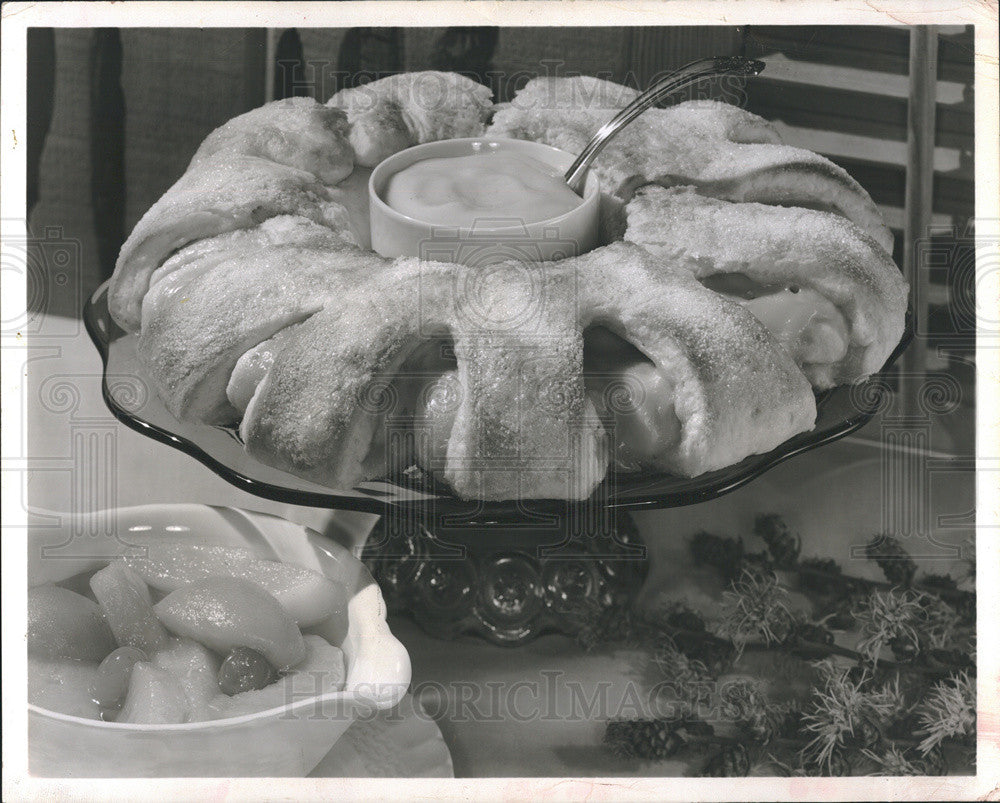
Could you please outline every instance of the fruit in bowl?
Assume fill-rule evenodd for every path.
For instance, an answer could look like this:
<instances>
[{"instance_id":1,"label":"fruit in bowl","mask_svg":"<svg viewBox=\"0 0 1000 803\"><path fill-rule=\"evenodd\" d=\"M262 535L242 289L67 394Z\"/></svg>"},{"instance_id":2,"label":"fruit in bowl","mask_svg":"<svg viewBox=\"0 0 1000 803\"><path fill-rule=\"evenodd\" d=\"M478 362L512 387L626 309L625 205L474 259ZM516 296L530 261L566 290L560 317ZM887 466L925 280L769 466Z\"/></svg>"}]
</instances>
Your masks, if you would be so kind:
<instances>
[{"instance_id":1,"label":"fruit in bowl","mask_svg":"<svg viewBox=\"0 0 1000 803\"><path fill-rule=\"evenodd\" d=\"M290 522L260 514L194 505L168 505L116 510L114 527L97 526L107 514L68 519L64 528L30 530L28 615L29 761L34 775L75 777L303 775L310 772L359 715L394 705L406 691L410 668L406 651L388 631L381 594L363 566L344 549Z\"/></svg>"}]
</instances>

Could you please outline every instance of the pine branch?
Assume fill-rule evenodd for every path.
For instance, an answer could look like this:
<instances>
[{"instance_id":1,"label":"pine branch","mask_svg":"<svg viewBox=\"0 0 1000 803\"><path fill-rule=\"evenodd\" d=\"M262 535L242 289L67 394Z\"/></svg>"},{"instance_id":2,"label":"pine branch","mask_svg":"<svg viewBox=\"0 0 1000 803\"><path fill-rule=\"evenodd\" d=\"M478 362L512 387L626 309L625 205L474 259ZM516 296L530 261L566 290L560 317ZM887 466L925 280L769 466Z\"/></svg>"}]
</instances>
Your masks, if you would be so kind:
<instances>
[{"instance_id":1,"label":"pine branch","mask_svg":"<svg viewBox=\"0 0 1000 803\"><path fill-rule=\"evenodd\" d=\"M845 574L811 566L804 566L800 563L786 570L792 573L800 575L806 578L820 579L832 584L840 584L848 586L848 590L891 590L897 587L887 581L875 580ZM951 588L937 583L925 584L918 580L912 583L911 588L938 597L947 602L957 604L960 608L971 604L974 612L974 593L956 588Z\"/></svg>"},{"instance_id":2,"label":"pine branch","mask_svg":"<svg viewBox=\"0 0 1000 803\"><path fill-rule=\"evenodd\" d=\"M784 649L794 654L805 653L798 657L807 657L819 658L835 655L847 658L857 662L866 662L868 659L858 651L835 644L826 644L799 639L796 644L782 645ZM887 669L918 674L932 678L938 678L953 673L963 671L966 667L955 664L942 664L937 668L880 658L877 662L878 666ZM754 645L757 649L768 648L765 644Z\"/></svg>"},{"instance_id":3,"label":"pine branch","mask_svg":"<svg viewBox=\"0 0 1000 803\"><path fill-rule=\"evenodd\" d=\"M886 590L902 586L934 595L952 604L969 618L974 618L975 595L946 582L942 576L927 575L923 581L915 579L917 567L898 539L889 534L875 535L866 546L866 555L878 564L886 575L888 581L880 581L843 574L838 567L836 571L807 565L810 559L801 559L801 536L791 530L780 514L769 513L756 515L752 532L767 544L767 553L747 553L742 538L721 537L704 531L697 532L689 541L690 552L696 564L714 566L726 582L734 581L749 564L765 564L766 568L782 570L808 578L825 581L825 585L841 588L843 592L877 589Z\"/></svg>"}]
</instances>

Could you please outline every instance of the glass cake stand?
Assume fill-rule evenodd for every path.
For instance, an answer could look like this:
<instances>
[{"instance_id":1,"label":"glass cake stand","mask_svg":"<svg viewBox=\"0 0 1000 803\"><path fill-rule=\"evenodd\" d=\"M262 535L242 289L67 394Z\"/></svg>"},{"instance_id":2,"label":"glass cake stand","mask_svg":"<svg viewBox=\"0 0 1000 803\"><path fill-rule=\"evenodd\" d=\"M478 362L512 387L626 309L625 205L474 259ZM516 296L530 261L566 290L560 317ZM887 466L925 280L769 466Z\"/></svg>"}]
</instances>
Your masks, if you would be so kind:
<instances>
[{"instance_id":1,"label":"glass cake stand","mask_svg":"<svg viewBox=\"0 0 1000 803\"><path fill-rule=\"evenodd\" d=\"M519 644L547 631L576 632L580 609L589 602L604 605L638 592L647 572L646 553L628 511L684 506L707 501L739 488L785 460L848 435L863 426L888 404L891 388L886 372L913 339L912 317L908 314L904 336L879 373L859 384L818 392L816 428L795 436L768 453L750 456L737 464L692 478L663 474L611 474L585 503L571 503L561 500L518 500L494 502L462 500L419 476L404 476L345 489L327 488L255 460L245 452L236 429L178 420L166 410L137 358L135 336L120 329L108 313L106 282L85 302L84 324L103 361L102 391L107 406L120 422L143 434L189 454L236 487L267 499L304 506L372 512L382 516L366 545L364 558L382 587L390 608L408 612L428 631L449 638L469 631L501 644Z\"/></svg>"}]
</instances>

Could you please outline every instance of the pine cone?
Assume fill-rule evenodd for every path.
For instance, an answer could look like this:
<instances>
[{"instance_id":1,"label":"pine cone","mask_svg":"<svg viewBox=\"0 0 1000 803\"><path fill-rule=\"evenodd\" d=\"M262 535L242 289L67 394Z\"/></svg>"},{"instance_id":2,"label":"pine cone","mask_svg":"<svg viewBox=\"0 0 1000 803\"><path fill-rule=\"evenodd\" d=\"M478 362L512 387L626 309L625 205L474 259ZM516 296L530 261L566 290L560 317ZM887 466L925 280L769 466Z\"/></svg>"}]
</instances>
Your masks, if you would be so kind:
<instances>
[{"instance_id":1,"label":"pine cone","mask_svg":"<svg viewBox=\"0 0 1000 803\"><path fill-rule=\"evenodd\" d=\"M664 621L669 627L698 633L706 631L706 626L703 617L696 612L686 607L678 607L667 614Z\"/></svg>"},{"instance_id":2,"label":"pine cone","mask_svg":"<svg viewBox=\"0 0 1000 803\"><path fill-rule=\"evenodd\" d=\"M690 659L699 661L705 666L712 677L717 677L728 669L734 657L734 649L731 643L705 633L675 633L673 638L678 650Z\"/></svg>"},{"instance_id":3,"label":"pine cone","mask_svg":"<svg viewBox=\"0 0 1000 803\"><path fill-rule=\"evenodd\" d=\"M747 748L741 743L735 743L726 746L710 760L701 773L703 777L744 777L748 775L750 768L750 763Z\"/></svg>"},{"instance_id":4,"label":"pine cone","mask_svg":"<svg viewBox=\"0 0 1000 803\"><path fill-rule=\"evenodd\" d=\"M881 728L873 721L867 718L862 718L859 723L854 729L853 740L859 747L873 750L881 744L883 740L883 734Z\"/></svg>"},{"instance_id":5,"label":"pine cone","mask_svg":"<svg viewBox=\"0 0 1000 803\"><path fill-rule=\"evenodd\" d=\"M832 777L843 777L849 775L851 771L851 764L844 751L836 750L831 754L829 762L825 763L822 768L822 775Z\"/></svg>"},{"instance_id":6,"label":"pine cone","mask_svg":"<svg viewBox=\"0 0 1000 803\"><path fill-rule=\"evenodd\" d=\"M908 750L906 756L912 765L918 769L922 774L930 776L942 776L948 774L948 765L942 751L939 746L935 746L926 755L922 755L915 749Z\"/></svg>"},{"instance_id":7,"label":"pine cone","mask_svg":"<svg viewBox=\"0 0 1000 803\"><path fill-rule=\"evenodd\" d=\"M689 546L692 557L696 565L709 565L718 570L724 580L728 582L734 580L739 574L744 553L743 539L717 536L702 530L690 539Z\"/></svg>"},{"instance_id":8,"label":"pine cone","mask_svg":"<svg viewBox=\"0 0 1000 803\"><path fill-rule=\"evenodd\" d=\"M917 568L916 564L906 551L898 539L885 533L874 537L866 546L866 554L869 560L876 561L889 583L906 588L912 584Z\"/></svg>"},{"instance_id":9,"label":"pine cone","mask_svg":"<svg viewBox=\"0 0 1000 803\"><path fill-rule=\"evenodd\" d=\"M761 514L756 517L754 525L754 533L766 543L774 564L777 568L790 569L795 565L801 550L801 538L798 534L791 531L782 517L777 514Z\"/></svg>"},{"instance_id":10,"label":"pine cone","mask_svg":"<svg viewBox=\"0 0 1000 803\"><path fill-rule=\"evenodd\" d=\"M586 650L590 651L608 644L627 642L633 637L635 628L635 615L630 605L626 603L614 603L605 608L597 603L589 603L576 617L578 629L575 638L578 644Z\"/></svg>"},{"instance_id":11,"label":"pine cone","mask_svg":"<svg viewBox=\"0 0 1000 803\"><path fill-rule=\"evenodd\" d=\"M774 739L779 737L785 721L785 712L773 708L769 708L761 712L757 712L739 723L746 733L755 741L763 745L768 744Z\"/></svg>"},{"instance_id":12,"label":"pine cone","mask_svg":"<svg viewBox=\"0 0 1000 803\"><path fill-rule=\"evenodd\" d=\"M798 625L792 633L790 641L795 643L801 640L826 645L832 645L834 642L834 635L825 627L811 623L803 623Z\"/></svg>"},{"instance_id":13,"label":"pine cone","mask_svg":"<svg viewBox=\"0 0 1000 803\"><path fill-rule=\"evenodd\" d=\"M910 639L906 638L897 637L890 640L889 644L895 658L898 662L908 662L916 658L919 653L919 645Z\"/></svg>"},{"instance_id":14,"label":"pine cone","mask_svg":"<svg viewBox=\"0 0 1000 803\"><path fill-rule=\"evenodd\" d=\"M927 574L922 577L920 581L920 586L924 589L930 591L952 591L957 590L957 582L950 575L944 574Z\"/></svg>"},{"instance_id":15,"label":"pine cone","mask_svg":"<svg viewBox=\"0 0 1000 803\"><path fill-rule=\"evenodd\" d=\"M664 719L643 719L630 721L618 720L607 722L603 743L617 756L624 759L635 758L650 760L662 760L675 754L686 742L685 736L678 733L679 723Z\"/></svg>"}]
</instances>

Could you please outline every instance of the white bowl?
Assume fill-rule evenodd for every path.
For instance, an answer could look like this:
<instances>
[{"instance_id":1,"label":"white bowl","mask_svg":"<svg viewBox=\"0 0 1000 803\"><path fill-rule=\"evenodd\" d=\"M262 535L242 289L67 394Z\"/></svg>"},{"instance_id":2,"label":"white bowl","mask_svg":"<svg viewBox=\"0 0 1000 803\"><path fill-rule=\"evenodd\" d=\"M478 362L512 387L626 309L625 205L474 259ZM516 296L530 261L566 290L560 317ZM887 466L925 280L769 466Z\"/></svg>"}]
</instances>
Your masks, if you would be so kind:
<instances>
[{"instance_id":1,"label":"white bowl","mask_svg":"<svg viewBox=\"0 0 1000 803\"><path fill-rule=\"evenodd\" d=\"M200 542L251 548L265 557L312 568L328 576L344 595L330 619L312 629L343 650L347 669L345 691L301 699L279 708L230 719L169 725L149 725L106 722L67 715L29 705L29 770L34 776L53 777L304 776L312 770L355 720L395 705L403 696L410 681L410 660L405 648L388 630L382 593L363 565L345 549L314 532L280 518L240 510L199 505L150 505L66 518L56 527L33 526L29 531L29 585L54 582L97 568L128 549L128 532L161 533L172 538L189 537Z\"/></svg>"},{"instance_id":2,"label":"white bowl","mask_svg":"<svg viewBox=\"0 0 1000 803\"><path fill-rule=\"evenodd\" d=\"M547 145L531 141L491 137L480 137L434 141L406 149L389 157L375 167L369 179L369 204L372 249L384 257L412 256L434 261L455 262L473 267L484 267L502 261L537 262L558 260L590 251L598 245L600 195L599 180L594 172L588 174L581 203L570 211L553 218L527 223L506 219L477 221L476 226L467 228L443 226L412 218L390 207L383 198L389 179L404 168L424 159L464 156L487 150L507 151L526 155L553 167L562 173L573 163L575 156Z\"/></svg>"}]
</instances>

